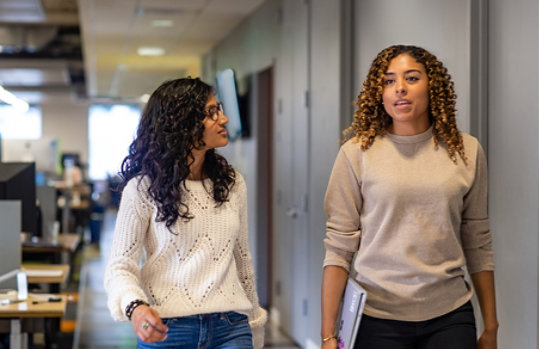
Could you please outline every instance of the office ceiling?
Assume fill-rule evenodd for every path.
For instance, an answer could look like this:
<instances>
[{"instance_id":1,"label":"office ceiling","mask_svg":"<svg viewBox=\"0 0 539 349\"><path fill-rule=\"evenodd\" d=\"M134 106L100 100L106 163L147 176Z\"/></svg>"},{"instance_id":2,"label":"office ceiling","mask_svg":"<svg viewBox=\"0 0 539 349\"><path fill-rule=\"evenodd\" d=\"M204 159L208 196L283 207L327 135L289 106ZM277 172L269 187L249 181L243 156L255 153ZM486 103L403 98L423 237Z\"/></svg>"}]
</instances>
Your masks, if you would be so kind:
<instances>
[{"instance_id":1,"label":"office ceiling","mask_svg":"<svg viewBox=\"0 0 539 349\"><path fill-rule=\"evenodd\" d=\"M198 76L200 72L201 56L227 35L261 4L263 0L0 0L0 84L15 94L31 103L40 103L48 99L63 98L89 99L98 102L139 101L142 96L151 92L164 80L187 75ZM140 55L141 49L153 54L160 50L162 55Z\"/></svg>"}]
</instances>

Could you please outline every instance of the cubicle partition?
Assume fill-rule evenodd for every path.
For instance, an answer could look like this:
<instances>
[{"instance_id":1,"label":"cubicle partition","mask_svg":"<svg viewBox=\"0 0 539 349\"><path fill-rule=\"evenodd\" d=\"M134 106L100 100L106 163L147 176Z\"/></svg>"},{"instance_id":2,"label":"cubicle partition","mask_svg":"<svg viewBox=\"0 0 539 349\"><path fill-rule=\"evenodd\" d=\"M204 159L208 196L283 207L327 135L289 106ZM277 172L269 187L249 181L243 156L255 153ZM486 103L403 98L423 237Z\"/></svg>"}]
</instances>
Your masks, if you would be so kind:
<instances>
[{"instance_id":1,"label":"cubicle partition","mask_svg":"<svg viewBox=\"0 0 539 349\"><path fill-rule=\"evenodd\" d=\"M0 200L0 276L20 268L21 260L21 243L20 239L21 225L21 205L20 201ZM16 289L17 285L16 278L11 278L0 283L0 289Z\"/></svg>"}]
</instances>

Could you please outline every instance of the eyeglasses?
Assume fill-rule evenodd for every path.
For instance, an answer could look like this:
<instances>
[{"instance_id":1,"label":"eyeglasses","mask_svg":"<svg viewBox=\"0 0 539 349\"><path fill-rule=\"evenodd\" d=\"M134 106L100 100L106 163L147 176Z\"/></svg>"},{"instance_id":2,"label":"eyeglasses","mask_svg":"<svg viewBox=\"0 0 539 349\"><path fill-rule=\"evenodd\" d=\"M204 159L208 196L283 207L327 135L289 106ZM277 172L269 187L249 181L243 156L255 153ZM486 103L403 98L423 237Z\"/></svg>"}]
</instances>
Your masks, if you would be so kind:
<instances>
[{"instance_id":1,"label":"eyeglasses","mask_svg":"<svg viewBox=\"0 0 539 349\"><path fill-rule=\"evenodd\" d=\"M205 112L205 116L209 118L214 121L217 121L219 117L219 113L223 113L223 107L222 103L218 103L217 105L213 105L204 111Z\"/></svg>"}]
</instances>

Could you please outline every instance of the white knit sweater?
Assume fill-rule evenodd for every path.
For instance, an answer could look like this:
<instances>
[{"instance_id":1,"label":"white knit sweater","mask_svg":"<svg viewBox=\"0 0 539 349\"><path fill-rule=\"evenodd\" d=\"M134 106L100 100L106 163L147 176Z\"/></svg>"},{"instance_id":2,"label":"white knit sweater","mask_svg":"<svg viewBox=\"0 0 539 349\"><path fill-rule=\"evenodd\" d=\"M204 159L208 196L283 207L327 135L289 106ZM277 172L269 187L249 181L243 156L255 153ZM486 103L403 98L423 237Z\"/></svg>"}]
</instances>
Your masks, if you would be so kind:
<instances>
[{"instance_id":1,"label":"white knit sweater","mask_svg":"<svg viewBox=\"0 0 539 349\"><path fill-rule=\"evenodd\" d=\"M263 347L263 329L267 316L265 311L259 306L250 252L248 243L246 187L243 177L236 171L236 182L229 194L229 200L218 207L212 196L212 182L208 179L201 181L186 181L185 201L195 218L185 223L180 219L168 230L164 222L156 222L157 207L147 193L149 178L139 181L140 177L131 179L124 189L117 218L111 255L106 270L104 283L108 296L108 305L114 319L126 322L125 309L132 300L141 299L147 302L164 318L185 316L217 312L236 311L247 315L252 329L254 348Z\"/></svg>"}]
</instances>

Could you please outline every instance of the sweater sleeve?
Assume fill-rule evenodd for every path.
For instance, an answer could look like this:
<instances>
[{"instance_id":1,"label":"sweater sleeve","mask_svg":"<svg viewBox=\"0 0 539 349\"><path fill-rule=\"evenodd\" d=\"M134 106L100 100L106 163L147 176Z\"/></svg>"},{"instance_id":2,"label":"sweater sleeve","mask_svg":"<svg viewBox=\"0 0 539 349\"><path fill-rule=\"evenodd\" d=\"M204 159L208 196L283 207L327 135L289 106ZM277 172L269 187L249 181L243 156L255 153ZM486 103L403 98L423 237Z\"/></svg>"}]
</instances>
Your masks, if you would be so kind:
<instances>
[{"instance_id":1,"label":"sweater sleeve","mask_svg":"<svg viewBox=\"0 0 539 349\"><path fill-rule=\"evenodd\" d=\"M355 161L355 165L350 160L345 151L345 147L352 151L360 151L354 143L347 143L341 147L334 164L330 177L325 197L324 205L325 211L328 217L326 224L326 237L324 241L326 252L323 266L334 265L342 267L349 271L354 254L358 249L360 241L360 216L362 205L360 172L359 161Z\"/></svg>"},{"instance_id":2,"label":"sweater sleeve","mask_svg":"<svg viewBox=\"0 0 539 349\"><path fill-rule=\"evenodd\" d=\"M487 178L487 168L485 155L479 143L477 143L477 147L475 175L474 181L470 189L464 198L461 228L461 236L463 248L467 263L468 270L470 274L482 271L494 270L494 266L492 246L492 235L489 226L487 211L487 191L488 187Z\"/></svg>"},{"instance_id":3,"label":"sweater sleeve","mask_svg":"<svg viewBox=\"0 0 539 349\"><path fill-rule=\"evenodd\" d=\"M105 271L104 284L108 297L108 306L112 316L117 321L127 321L124 311L126 306L133 300L140 299L150 303L139 282L140 274L140 260L143 249L144 236L150 223L153 210L145 194L139 191L138 178L133 178L126 186L123 191L115 227L111 254ZM141 189L144 185L144 180L140 184Z\"/></svg>"},{"instance_id":4,"label":"sweater sleeve","mask_svg":"<svg viewBox=\"0 0 539 349\"><path fill-rule=\"evenodd\" d=\"M245 182L239 173L236 173L236 185L238 185L238 194L240 218L240 232L234 248L234 256L238 273L238 277L245 292L252 305L252 309L247 313L253 336L253 345L255 349L262 348L264 344L264 328L267 318L267 313L259 304L256 288L255 278L251 255L249 249L248 234L247 199Z\"/></svg>"}]
</instances>

